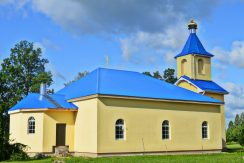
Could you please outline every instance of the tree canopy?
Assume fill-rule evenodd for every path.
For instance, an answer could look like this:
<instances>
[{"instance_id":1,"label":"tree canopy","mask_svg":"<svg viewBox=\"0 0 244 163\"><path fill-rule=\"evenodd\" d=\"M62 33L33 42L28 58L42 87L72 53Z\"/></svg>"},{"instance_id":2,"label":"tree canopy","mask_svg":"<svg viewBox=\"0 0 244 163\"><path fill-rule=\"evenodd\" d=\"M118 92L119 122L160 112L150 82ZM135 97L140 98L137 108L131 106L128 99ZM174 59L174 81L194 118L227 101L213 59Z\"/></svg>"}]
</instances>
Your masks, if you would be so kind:
<instances>
[{"instance_id":1,"label":"tree canopy","mask_svg":"<svg viewBox=\"0 0 244 163\"><path fill-rule=\"evenodd\" d=\"M238 113L236 116L234 122L232 121L229 122L226 134L227 142L238 142L242 145L244 145L244 112L239 115Z\"/></svg>"},{"instance_id":2,"label":"tree canopy","mask_svg":"<svg viewBox=\"0 0 244 163\"><path fill-rule=\"evenodd\" d=\"M25 41L21 41L15 45L10 51L10 56L4 59L1 65L0 72L0 160L10 158L8 149L12 146L8 144L8 126L9 117L7 113L6 115L7 110L17 103L20 100L30 92L39 92L39 88L41 83L45 83L49 86L53 83L51 71L46 71L45 66L48 62L48 60L41 57L42 52L40 48L35 48L32 42Z\"/></svg>"},{"instance_id":3,"label":"tree canopy","mask_svg":"<svg viewBox=\"0 0 244 163\"><path fill-rule=\"evenodd\" d=\"M151 73L147 71L145 72L142 73L144 74L157 79L166 81L166 82L174 84L177 80L177 78L175 76L175 70L170 68L168 68L163 71L163 75L161 75L159 71L156 71L151 74Z\"/></svg>"}]
</instances>

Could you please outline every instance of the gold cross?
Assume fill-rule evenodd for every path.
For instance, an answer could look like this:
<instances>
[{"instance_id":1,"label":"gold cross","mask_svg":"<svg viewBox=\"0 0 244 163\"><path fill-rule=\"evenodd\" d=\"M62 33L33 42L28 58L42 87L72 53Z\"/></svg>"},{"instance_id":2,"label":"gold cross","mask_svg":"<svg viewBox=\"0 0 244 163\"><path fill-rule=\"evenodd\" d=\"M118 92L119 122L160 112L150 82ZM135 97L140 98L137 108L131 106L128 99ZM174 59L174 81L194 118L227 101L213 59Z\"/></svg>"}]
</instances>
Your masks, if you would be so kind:
<instances>
[{"instance_id":1,"label":"gold cross","mask_svg":"<svg viewBox=\"0 0 244 163\"><path fill-rule=\"evenodd\" d=\"M109 56L107 54L106 59L106 67L110 66L109 65Z\"/></svg>"}]
</instances>

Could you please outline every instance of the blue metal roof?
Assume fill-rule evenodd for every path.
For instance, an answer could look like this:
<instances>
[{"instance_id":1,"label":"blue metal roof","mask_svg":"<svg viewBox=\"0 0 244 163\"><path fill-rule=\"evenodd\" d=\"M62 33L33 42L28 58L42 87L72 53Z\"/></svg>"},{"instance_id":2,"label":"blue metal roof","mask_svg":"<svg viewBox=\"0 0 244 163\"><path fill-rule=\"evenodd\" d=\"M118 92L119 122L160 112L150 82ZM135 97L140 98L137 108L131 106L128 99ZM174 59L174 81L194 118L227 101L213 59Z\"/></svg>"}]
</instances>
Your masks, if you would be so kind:
<instances>
[{"instance_id":1,"label":"blue metal roof","mask_svg":"<svg viewBox=\"0 0 244 163\"><path fill-rule=\"evenodd\" d=\"M186 43L183 48L182 52L175 56L175 58L182 56L184 56L190 54L195 54L204 56L208 57L212 57L215 56L206 51L196 34L197 33L190 33L190 34Z\"/></svg>"},{"instance_id":2,"label":"blue metal roof","mask_svg":"<svg viewBox=\"0 0 244 163\"><path fill-rule=\"evenodd\" d=\"M221 101L190 91L154 78L145 75L137 72L108 69L100 68L93 71L84 77L77 81L71 84L57 92L57 94L64 94L67 100L92 95L98 94L105 95L134 97L147 98L163 99L170 100L191 101L211 103L222 103Z\"/></svg>"},{"instance_id":3,"label":"blue metal roof","mask_svg":"<svg viewBox=\"0 0 244 163\"><path fill-rule=\"evenodd\" d=\"M45 108L52 109L58 108L71 109L77 109L77 108L74 104L67 102L66 101L64 95L60 95L54 94L42 96L40 94L36 93L30 93L23 99L10 109L8 110L11 111L23 109L41 109Z\"/></svg>"},{"instance_id":4,"label":"blue metal roof","mask_svg":"<svg viewBox=\"0 0 244 163\"><path fill-rule=\"evenodd\" d=\"M190 79L188 76L183 76L181 77L189 81L201 89L205 91L214 92L219 93L228 94L228 91L227 91L223 88L214 82L213 81L199 80Z\"/></svg>"}]
</instances>

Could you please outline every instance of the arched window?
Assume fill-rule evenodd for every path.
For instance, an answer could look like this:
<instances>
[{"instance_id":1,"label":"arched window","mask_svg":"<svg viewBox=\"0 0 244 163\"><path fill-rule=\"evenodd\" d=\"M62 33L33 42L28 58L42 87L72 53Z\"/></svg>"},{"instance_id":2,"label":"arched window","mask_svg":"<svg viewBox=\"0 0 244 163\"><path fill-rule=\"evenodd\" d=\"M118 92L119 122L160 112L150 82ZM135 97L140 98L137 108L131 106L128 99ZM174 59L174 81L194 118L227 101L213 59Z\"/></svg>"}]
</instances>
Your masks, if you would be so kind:
<instances>
[{"instance_id":1,"label":"arched window","mask_svg":"<svg viewBox=\"0 0 244 163\"><path fill-rule=\"evenodd\" d=\"M181 62L181 75L186 75L186 66L187 60L185 59L184 58Z\"/></svg>"},{"instance_id":2,"label":"arched window","mask_svg":"<svg viewBox=\"0 0 244 163\"><path fill-rule=\"evenodd\" d=\"M122 139L124 139L124 120L120 119L119 118L116 122L115 127L115 137L117 140Z\"/></svg>"},{"instance_id":3,"label":"arched window","mask_svg":"<svg viewBox=\"0 0 244 163\"><path fill-rule=\"evenodd\" d=\"M170 132L169 121L165 120L164 122L163 120L162 127L162 139L169 139L170 137Z\"/></svg>"},{"instance_id":4,"label":"arched window","mask_svg":"<svg viewBox=\"0 0 244 163\"><path fill-rule=\"evenodd\" d=\"M203 61L204 60L200 59L198 61L198 73L200 74L204 74L204 66Z\"/></svg>"},{"instance_id":5,"label":"arched window","mask_svg":"<svg viewBox=\"0 0 244 163\"><path fill-rule=\"evenodd\" d=\"M205 120L202 124L202 139L208 139L208 124Z\"/></svg>"},{"instance_id":6,"label":"arched window","mask_svg":"<svg viewBox=\"0 0 244 163\"><path fill-rule=\"evenodd\" d=\"M34 117L30 117L28 120L28 133L30 134L34 134L35 132L35 121Z\"/></svg>"}]
</instances>

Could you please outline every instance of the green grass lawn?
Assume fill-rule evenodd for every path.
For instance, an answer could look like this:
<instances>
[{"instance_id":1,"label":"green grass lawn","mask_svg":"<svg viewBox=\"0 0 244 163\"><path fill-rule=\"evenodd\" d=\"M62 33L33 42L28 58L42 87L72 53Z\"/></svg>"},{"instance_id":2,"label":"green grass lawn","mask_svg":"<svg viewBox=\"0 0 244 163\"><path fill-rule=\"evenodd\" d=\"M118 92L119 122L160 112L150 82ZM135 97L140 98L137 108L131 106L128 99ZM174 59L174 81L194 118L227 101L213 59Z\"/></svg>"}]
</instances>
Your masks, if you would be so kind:
<instances>
[{"instance_id":1,"label":"green grass lawn","mask_svg":"<svg viewBox=\"0 0 244 163\"><path fill-rule=\"evenodd\" d=\"M35 160L25 161L28 163L46 163L55 161L59 160L63 160L66 163L80 163L78 162L85 163L159 163L163 162L176 163L206 163L204 162L211 163L240 163L244 162L244 151L242 147L240 145L231 143L233 144L228 144L228 152L224 153L214 154L206 154L184 155L155 155L151 156L147 155L141 156L131 156L121 157L117 157L89 158L79 157L57 158L49 158L41 160ZM17 162L20 163L22 162Z\"/></svg>"}]
</instances>

